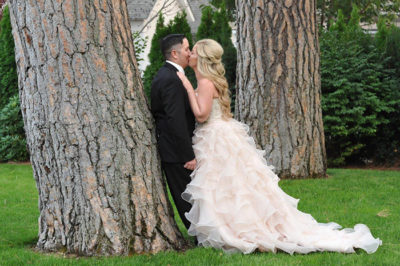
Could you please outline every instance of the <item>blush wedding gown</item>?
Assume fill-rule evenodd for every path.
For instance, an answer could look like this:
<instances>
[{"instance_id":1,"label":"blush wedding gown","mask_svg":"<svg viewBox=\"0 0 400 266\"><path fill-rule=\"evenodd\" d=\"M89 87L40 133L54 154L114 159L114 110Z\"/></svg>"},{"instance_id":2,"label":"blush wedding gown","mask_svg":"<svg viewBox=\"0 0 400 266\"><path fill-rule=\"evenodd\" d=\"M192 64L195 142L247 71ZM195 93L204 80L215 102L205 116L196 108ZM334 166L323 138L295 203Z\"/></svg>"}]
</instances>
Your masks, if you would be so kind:
<instances>
[{"instance_id":1,"label":"blush wedding gown","mask_svg":"<svg viewBox=\"0 0 400 266\"><path fill-rule=\"evenodd\" d=\"M184 215L191 223L188 234L197 237L199 245L220 248L227 252L241 252L246 254L257 250L274 252L281 250L291 254L296 253L307 253L317 251L333 251L347 253L355 252L354 247L363 249L368 253L374 253L382 243L380 239L372 236L368 227L362 224L355 225L354 229L347 228L340 231L341 226L335 223L319 223L309 214L301 212L297 208L298 200L286 194L278 185L279 178L272 172L273 167L269 166L263 156L264 152L256 148L254 141L248 134L248 126L233 119L223 120L220 105L218 99L214 99L211 113L207 121L197 126L194 133L193 146L198 165L192 174L192 180L182 194L183 199L193 204L191 210Z\"/></svg>"}]
</instances>

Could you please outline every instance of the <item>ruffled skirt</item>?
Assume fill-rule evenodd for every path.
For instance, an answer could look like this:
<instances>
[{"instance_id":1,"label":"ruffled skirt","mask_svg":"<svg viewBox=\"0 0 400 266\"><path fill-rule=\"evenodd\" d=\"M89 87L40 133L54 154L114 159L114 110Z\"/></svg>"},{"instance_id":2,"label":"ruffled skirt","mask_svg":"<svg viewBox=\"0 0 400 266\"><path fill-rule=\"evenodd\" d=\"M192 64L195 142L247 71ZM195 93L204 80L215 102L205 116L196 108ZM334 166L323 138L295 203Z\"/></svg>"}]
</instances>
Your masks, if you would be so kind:
<instances>
[{"instance_id":1,"label":"ruffled skirt","mask_svg":"<svg viewBox=\"0 0 400 266\"><path fill-rule=\"evenodd\" d=\"M189 235L196 236L199 244L203 246L209 246L231 252L251 253L256 250L274 252L281 250L291 254L296 253L307 253L317 251L334 251L346 253L355 252L354 248L362 248L368 253L374 253L382 242L378 238L374 238L366 225L358 224L352 229L347 228L339 231L340 225L333 223L319 223L309 214L303 213L297 209L298 200L286 194L278 185L279 179L268 165L263 156L264 152L257 149L253 139L248 134L248 127L233 119L227 121L216 119L198 126L195 131L193 139L193 146L197 161L197 166L192 175L192 180L182 195L184 199L192 204L191 211L185 214L191 225L188 231Z\"/></svg>"}]
</instances>

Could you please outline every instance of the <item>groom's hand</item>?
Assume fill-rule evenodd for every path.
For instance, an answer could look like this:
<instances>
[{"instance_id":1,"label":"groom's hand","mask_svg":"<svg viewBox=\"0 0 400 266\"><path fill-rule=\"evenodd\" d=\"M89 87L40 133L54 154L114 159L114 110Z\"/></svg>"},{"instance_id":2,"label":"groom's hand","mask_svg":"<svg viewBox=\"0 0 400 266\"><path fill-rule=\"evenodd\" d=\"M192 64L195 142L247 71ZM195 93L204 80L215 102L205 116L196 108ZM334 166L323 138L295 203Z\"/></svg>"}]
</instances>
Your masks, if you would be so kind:
<instances>
[{"instance_id":1,"label":"groom's hand","mask_svg":"<svg viewBox=\"0 0 400 266\"><path fill-rule=\"evenodd\" d=\"M193 171L195 168L197 163L196 159L194 159L190 161L185 163L184 168L188 169Z\"/></svg>"}]
</instances>

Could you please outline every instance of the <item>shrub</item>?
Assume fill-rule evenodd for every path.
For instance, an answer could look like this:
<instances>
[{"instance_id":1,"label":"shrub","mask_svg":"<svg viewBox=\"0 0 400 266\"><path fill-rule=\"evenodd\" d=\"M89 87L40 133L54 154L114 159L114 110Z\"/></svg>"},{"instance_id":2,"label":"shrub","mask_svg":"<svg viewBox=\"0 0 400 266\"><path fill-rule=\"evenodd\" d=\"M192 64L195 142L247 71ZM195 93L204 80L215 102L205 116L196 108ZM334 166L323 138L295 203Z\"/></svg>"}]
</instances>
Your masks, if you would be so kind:
<instances>
[{"instance_id":1,"label":"shrub","mask_svg":"<svg viewBox=\"0 0 400 266\"><path fill-rule=\"evenodd\" d=\"M18 94L18 78L16 70L15 58L14 47L14 42L12 34L9 11L6 5L3 11L3 16L0 22L0 110L8 103L8 99L13 96Z\"/></svg>"},{"instance_id":2,"label":"shrub","mask_svg":"<svg viewBox=\"0 0 400 266\"><path fill-rule=\"evenodd\" d=\"M0 161L24 161L28 160L29 156L27 149L24 130L23 127L23 122L20 109L20 105L18 96L11 97L9 102L4 108L0 110Z\"/></svg>"},{"instance_id":3,"label":"shrub","mask_svg":"<svg viewBox=\"0 0 400 266\"><path fill-rule=\"evenodd\" d=\"M160 48L160 40L169 34L176 33L180 33L185 35L189 42L190 47L192 47L193 43L191 31L190 27L186 19L186 13L182 12L177 14L173 20L172 19L166 27L164 24L164 19L162 13L160 13L157 23L155 33L152 38L150 51L148 56L150 63L144 71L143 79L145 94L150 102L151 84L154 77L158 71L163 65L165 61ZM195 79L194 72L189 67L185 69L185 73L195 87Z\"/></svg>"},{"instance_id":4,"label":"shrub","mask_svg":"<svg viewBox=\"0 0 400 266\"><path fill-rule=\"evenodd\" d=\"M229 24L230 18L226 7L225 6L225 1L222 1L218 9L214 10L212 7L208 6L203 7L201 20L196 37L198 40L206 38L210 38L215 40L220 43L224 50L224 54L222 59L226 72L226 76L229 86L231 94L232 101L231 106L233 110L236 92L236 76L237 54L236 48L234 46L231 39L232 34L232 30Z\"/></svg>"},{"instance_id":5,"label":"shrub","mask_svg":"<svg viewBox=\"0 0 400 266\"><path fill-rule=\"evenodd\" d=\"M385 71L389 74L390 89L386 94L386 100L394 111L386 114L385 116L388 122L379 127L377 131L376 138L372 139L368 148L367 152L375 163L386 164L393 164L399 159L400 155L400 73L400 29L391 24L387 19L380 19L378 25L378 31L375 37L375 43L381 54L381 59L383 63Z\"/></svg>"},{"instance_id":6,"label":"shrub","mask_svg":"<svg viewBox=\"0 0 400 266\"><path fill-rule=\"evenodd\" d=\"M328 31L322 32L320 41L321 53L321 74L322 106L328 161L329 166L338 166L353 162L359 162L371 156L368 152L371 141L376 138L378 129L382 126L390 122L388 118L393 111L395 102L389 97L394 85L390 75L390 71L386 70L379 51L374 45L373 39L361 30L359 23L359 17L357 9L354 5L351 19L345 24L342 12L338 12L338 18Z\"/></svg>"},{"instance_id":7,"label":"shrub","mask_svg":"<svg viewBox=\"0 0 400 266\"><path fill-rule=\"evenodd\" d=\"M25 132L24 134L23 124L18 97L18 79L15 61L14 46L14 42L12 32L8 7L6 6L3 12L3 16L0 22L0 161L24 161L28 159L28 152L26 147Z\"/></svg>"}]
</instances>

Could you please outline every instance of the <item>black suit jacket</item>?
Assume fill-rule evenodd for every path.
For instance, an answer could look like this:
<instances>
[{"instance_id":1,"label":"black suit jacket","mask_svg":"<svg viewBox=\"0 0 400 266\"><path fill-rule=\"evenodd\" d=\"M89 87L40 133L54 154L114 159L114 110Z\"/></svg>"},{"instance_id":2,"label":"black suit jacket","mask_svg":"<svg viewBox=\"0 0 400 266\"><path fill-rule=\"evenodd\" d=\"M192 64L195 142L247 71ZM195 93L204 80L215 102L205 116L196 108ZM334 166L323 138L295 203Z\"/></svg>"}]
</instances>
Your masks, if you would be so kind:
<instances>
[{"instance_id":1,"label":"black suit jacket","mask_svg":"<svg viewBox=\"0 0 400 266\"><path fill-rule=\"evenodd\" d=\"M193 160L195 157L192 146L192 138L195 125L195 119L191 109L187 93L181 81L176 73L178 71L172 64L166 63L160 69L154 78L152 83L151 96L151 110L156 122L156 134L161 160L168 163L184 163Z\"/></svg>"}]
</instances>

